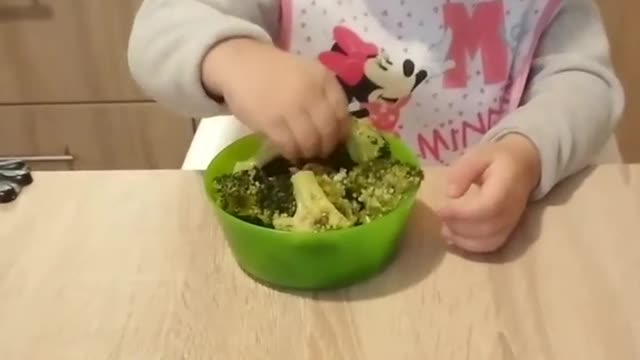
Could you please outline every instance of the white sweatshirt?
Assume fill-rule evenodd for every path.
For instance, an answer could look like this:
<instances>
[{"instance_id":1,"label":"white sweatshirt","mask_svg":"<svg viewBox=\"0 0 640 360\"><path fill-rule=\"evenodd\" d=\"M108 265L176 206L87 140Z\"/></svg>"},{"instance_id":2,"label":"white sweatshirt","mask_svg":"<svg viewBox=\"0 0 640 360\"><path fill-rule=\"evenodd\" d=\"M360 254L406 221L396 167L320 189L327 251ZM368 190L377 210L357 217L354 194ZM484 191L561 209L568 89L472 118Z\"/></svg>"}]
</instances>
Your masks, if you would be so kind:
<instances>
[{"instance_id":1,"label":"white sweatshirt","mask_svg":"<svg viewBox=\"0 0 640 360\"><path fill-rule=\"evenodd\" d=\"M624 98L623 91L610 63L608 41L596 5L590 0L403 0L398 3L382 0L145 0L135 20L130 40L129 61L133 77L147 93L161 103L189 116L207 117L227 112L225 108L208 97L201 83L201 63L206 53L220 41L240 36L271 42L291 52L317 59L335 71L349 98L354 115L368 118L381 129L396 132L428 164L450 164L472 144L494 140L507 133L519 133L529 138L538 148L542 161L542 180L532 198L541 198L558 182L589 164L610 138L623 110Z\"/></svg>"}]
</instances>

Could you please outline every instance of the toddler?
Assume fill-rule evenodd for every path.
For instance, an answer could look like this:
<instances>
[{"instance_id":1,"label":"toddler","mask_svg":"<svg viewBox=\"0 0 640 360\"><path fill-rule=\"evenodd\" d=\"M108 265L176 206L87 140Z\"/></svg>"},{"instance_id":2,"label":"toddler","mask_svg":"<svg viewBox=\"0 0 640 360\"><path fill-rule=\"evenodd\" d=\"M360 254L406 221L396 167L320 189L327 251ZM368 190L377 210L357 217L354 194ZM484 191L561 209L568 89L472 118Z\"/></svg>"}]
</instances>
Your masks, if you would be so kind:
<instances>
[{"instance_id":1,"label":"toddler","mask_svg":"<svg viewBox=\"0 0 640 360\"><path fill-rule=\"evenodd\" d=\"M136 17L130 40L129 61L134 78L154 99L190 116L207 117L228 110L250 128L265 135L286 156L293 160L327 154L347 135L353 117L401 137L427 165L447 165L448 174L447 204L438 211L443 223L443 237L451 244L472 252L490 252L502 246L519 221L528 202L543 197L556 183L586 166L610 138L623 107L623 92L610 64L608 42L597 7L592 0L145 0Z\"/></svg>"}]
</instances>

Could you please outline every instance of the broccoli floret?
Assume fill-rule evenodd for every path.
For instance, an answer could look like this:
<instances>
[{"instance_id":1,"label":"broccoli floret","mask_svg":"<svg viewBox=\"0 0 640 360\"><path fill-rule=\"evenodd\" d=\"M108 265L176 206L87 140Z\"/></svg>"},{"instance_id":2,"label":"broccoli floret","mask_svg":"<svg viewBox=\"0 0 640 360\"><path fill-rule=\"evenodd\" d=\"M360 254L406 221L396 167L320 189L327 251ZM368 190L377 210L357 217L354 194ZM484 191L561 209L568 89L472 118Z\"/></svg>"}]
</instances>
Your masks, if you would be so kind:
<instances>
[{"instance_id":1,"label":"broccoli floret","mask_svg":"<svg viewBox=\"0 0 640 360\"><path fill-rule=\"evenodd\" d=\"M329 201L346 217L355 222L357 219L357 213L359 210L359 203L355 201L351 201L347 196L344 181L347 175L347 170L343 168L337 170L320 163L308 163L303 166L302 170L312 171L316 177L318 183Z\"/></svg>"},{"instance_id":2,"label":"broccoli floret","mask_svg":"<svg viewBox=\"0 0 640 360\"><path fill-rule=\"evenodd\" d=\"M212 188L212 192L216 201L221 208L232 215L247 221L258 224L264 223L264 212L261 206L261 202L259 198L264 186L259 169L251 168L252 169L238 171L231 174L224 174L213 179Z\"/></svg>"},{"instance_id":3,"label":"broccoli floret","mask_svg":"<svg viewBox=\"0 0 640 360\"><path fill-rule=\"evenodd\" d=\"M358 216L360 209L360 203L348 195L345 185L345 180L347 176L346 170L341 171L336 173L316 175L318 183L327 197L327 198L336 208L341 213L348 219L354 223L358 221Z\"/></svg>"},{"instance_id":4,"label":"broccoli floret","mask_svg":"<svg viewBox=\"0 0 640 360\"><path fill-rule=\"evenodd\" d=\"M344 178L345 189L361 204L362 208L359 213L359 223L367 223L386 214L396 208L406 195L418 189L424 177L423 171L419 168L393 159L377 159L357 166Z\"/></svg>"},{"instance_id":5,"label":"broccoli floret","mask_svg":"<svg viewBox=\"0 0 640 360\"><path fill-rule=\"evenodd\" d=\"M261 168L274 159L278 158L279 154L274 147L265 144L261 146L261 147L254 156L246 160L237 162L234 168L234 172L238 172L255 168Z\"/></svg>"},{"instance_id":6,"label":"broccoli floret","mask_svg":"<svg viewBox=\"0 0 640 360\"><path fill-rule=\"evenodd\" d=\"M296 210L294 216L275 216L273 220L273 224L276 229L301 232L315 232L346 228L352 226L353 222L345 217L331 202L327 197L313 172L308 170L302 170L292 175L291 180L293 187L293 191L296 202Z\"/></svg>"},{"instance_id":7,"label":"broccoli floret","mask_svg":"<svg viewBox=\"0 0 640 360\"><path fill-rule=\"evenodd\" d=\"M293 192L293 188L290 175L280 175L276 176L263 178L263 184L258 193L258 200L259 206L263 211L266 223L271 224L274 216L293 216L296 209L296 203Z\"/></svg>"},{"instance_id":8,"label":"broccoli floret","mask_svg":"<svg viewBox=\"0 0 640 360\"><path fill-rule=\"evenodd\" d=\"M351 159L358 164L362 164L375 159L384 158L390 158L391 153L389 144L382 134L371 125L360 121L356 121L353 126L351 134L346 142L346 146Z\"/></svg>"},{"instance_id":9,"label":"broccoli floret","mask_svg":"<svg viewBox=\"0 0 640 360\"><path fill-rule=\"evenodd\" d=\"M280 176L268 177L258 168L251 168L216 177L213 181L213 192L216 201L223 210L232 215L249 222L263 226L272 226L273 216L293 215L296 208L292 185L289 176Z\"/></svg>"}]
</instances>

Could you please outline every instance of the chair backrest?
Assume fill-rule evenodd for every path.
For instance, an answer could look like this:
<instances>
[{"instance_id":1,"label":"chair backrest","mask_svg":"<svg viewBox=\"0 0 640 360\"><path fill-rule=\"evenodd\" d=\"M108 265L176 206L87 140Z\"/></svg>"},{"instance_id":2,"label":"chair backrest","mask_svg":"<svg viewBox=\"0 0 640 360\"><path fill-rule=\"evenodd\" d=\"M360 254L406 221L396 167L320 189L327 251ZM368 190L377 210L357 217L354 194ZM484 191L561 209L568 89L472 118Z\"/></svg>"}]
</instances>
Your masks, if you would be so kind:
<instances>
[{"instance_id":1,"label":"chair backrest","mask_svg":"<svg viewBox=\"0 0 640 360\"><path fill-rule=\"evenodd\" d=\"M206 169L212 159L223 149L231 143L239 138L251 133L249 129L232 116L216 116L214 117L201 119L182 166L182 170L202 170Z\"/></svg>"}]
</instances>

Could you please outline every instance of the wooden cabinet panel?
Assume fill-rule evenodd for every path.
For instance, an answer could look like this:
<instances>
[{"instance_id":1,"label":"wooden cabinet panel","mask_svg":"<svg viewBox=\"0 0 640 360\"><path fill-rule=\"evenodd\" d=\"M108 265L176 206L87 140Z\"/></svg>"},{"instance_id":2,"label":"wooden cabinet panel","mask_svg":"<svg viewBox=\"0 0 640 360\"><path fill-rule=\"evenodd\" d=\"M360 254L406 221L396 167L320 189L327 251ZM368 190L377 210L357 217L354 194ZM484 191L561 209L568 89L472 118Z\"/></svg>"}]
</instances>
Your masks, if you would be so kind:
<instances>
[{"instance_id":1,"label":"wooden cabinet panel","mask_svg":"<svg viewBox=\"0 0 640 360\"><path fill-rule=\"evenodd\" d=\"M193 136L193 125L191 119L178 117L153 103L135 104L56 105L22 106L0 106L0 156L58 156L67 154L74 157L74 161L40 162L32 164L35 169L64 169L71 170L100 169L137 169L180 168Z\"/></svg>"},{"instance_id":2,"label":"wooden cabinet panel","mask_svg":"<svg viewBox=\"0 0 640 360\"><path fill-rule=\"evenodd\" d=\"M0 8L0 104L33 103L129 101L146 99L130 76L126 55L129 34L132 22L141 0L1 0Z\"/></svg>"},{"instance_id":3,"label":"wooden cabinet panel","mask_svg":"<svg viewBox=\"0 0 640 360\"><path fill-rule=\"evenodd\" d=\"M621 125L618 132L618 138L622 154L626 162L640 162L640 72L638 68L638 59L640 59L640 42L637 35L640 34L640 23L636 17L640 10L640 1L636 0L598 0L611 43L613 61L619 76L625 87L626 95L626 111Z\"/></svg>"}]
</instances>

